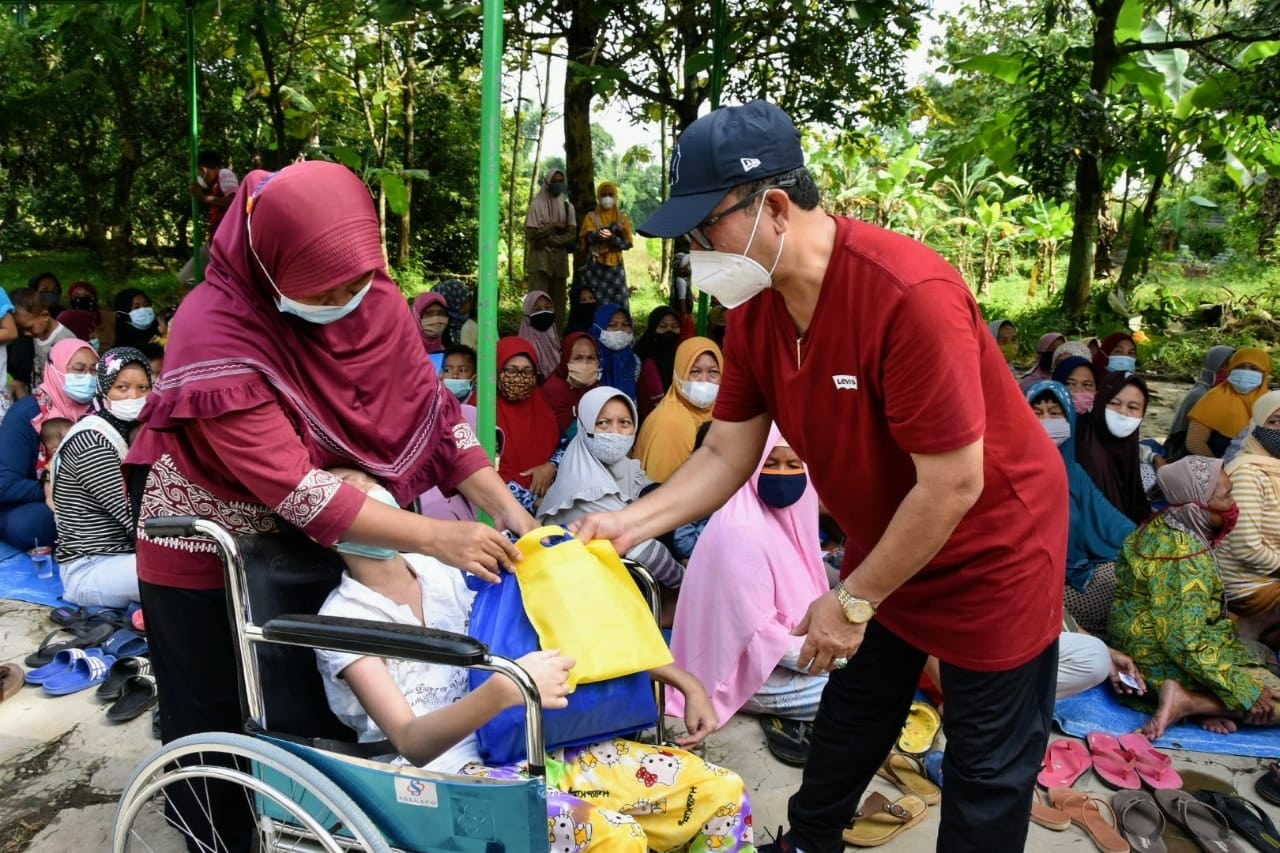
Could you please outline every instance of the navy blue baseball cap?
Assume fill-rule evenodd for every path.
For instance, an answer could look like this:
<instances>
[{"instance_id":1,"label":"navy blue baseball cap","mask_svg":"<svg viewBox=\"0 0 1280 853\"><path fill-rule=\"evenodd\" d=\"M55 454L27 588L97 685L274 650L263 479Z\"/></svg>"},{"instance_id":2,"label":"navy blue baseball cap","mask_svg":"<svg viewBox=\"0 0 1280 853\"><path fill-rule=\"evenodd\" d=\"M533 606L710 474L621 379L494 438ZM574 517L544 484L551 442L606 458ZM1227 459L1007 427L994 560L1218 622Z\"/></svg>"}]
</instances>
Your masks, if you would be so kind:
<instances>
[{"instance_id":1,"label":"navy blue baseball cap","mask_svg":"<svg viewBox=\"0 0 1280 853\"><path fill-rule=\"evenodd\" d=\"M763 100L755 100L745 105L720 108L696 120L680 136L670 163L670 198L636 229L643 236L673 238L686 234L702 222L733 187L792 171L804 165L804 156L800 143L800 135L790 117L779 107Z\"/></svg>"}]
</instances>

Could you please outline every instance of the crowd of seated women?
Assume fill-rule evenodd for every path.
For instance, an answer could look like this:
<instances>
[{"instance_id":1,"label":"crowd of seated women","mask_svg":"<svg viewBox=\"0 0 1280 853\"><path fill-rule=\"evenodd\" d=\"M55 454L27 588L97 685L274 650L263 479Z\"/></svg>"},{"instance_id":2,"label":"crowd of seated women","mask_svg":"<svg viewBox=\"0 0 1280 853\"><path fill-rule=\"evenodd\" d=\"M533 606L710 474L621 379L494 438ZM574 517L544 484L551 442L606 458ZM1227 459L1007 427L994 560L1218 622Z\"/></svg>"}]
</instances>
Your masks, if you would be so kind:
<instances>
[{"instance_id":1,"label":"crowd of seated women","mask_svg":"<svg viewBox=\"0 0 1280 853\"><path fill-rule=\"evenodd\" d=\"M1152 711L1152 733L1185 716L1199 716L1218 731L1270 720L1275 645L1280 641L1280 392L1267 393L1272 359L1261 349L1212 348L1165 436L1142 435L1151 395L1139 372L1137 341L1126 332L1081 342L1053 332L1040 337L1030 371L1014 369L1017 327L1005 319L990 325L1048 438L1057 445L1071 487L1062 510L1070 515L1060 696L1109 680L1126 699ZM146 396L160 372L172 311L155 312L146 294L133 288L116 295L109 319L89 282L71 284L66 308L56 275L44 274L0 302L0 330L9 378L0 425L0 541L21 551L53 546L68 601L117 608L137 599L134 516L121 466ZM597 303L590 288L576 288L563 327L546 292L525 297L519 333L497 342L498 471L518 500L542 522L566 525L588 513L618 509L667 479L695 451L709 422L725 364L717 342L693 335L683 306L654 308L639 339L627 308ZM802 461L775 432L750 482L714 516L636 546L628 555L648 565L669 595L677 661L706 682L721 720L740 710L791 720L812 720L824 679L796 669L794 629L812 598L832 583L823 548L832 541ZM410 301L426 354L474 423L477 370L474 300L466 285L453 279ZM433 492L422 496L421 512L448 520L475 516L465 498ZM1194 578L1205 600L1168 594Z\"/></svg>"}]
</instances>

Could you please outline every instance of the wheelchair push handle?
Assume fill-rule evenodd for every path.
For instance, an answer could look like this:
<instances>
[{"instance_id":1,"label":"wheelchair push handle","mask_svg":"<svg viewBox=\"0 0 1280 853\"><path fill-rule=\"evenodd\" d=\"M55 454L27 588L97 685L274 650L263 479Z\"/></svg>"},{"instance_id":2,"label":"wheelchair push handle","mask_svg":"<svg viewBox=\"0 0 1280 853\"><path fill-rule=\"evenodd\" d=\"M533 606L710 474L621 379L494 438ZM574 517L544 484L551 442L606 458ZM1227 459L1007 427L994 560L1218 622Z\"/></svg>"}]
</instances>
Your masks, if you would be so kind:
<instances>
[{"instance_id":1,"label":"wheelchair push handle","mask_svg":"<svg viewBox=\"0 0 1280 853\"><path fill-rule=\"evenodd\" d=\"M198 518L189 516L175 516L171 517L160 517L149 519L143 524L147 537L154 539L159 539L183 537L187 538L200 535L196 525Z\"/></svg>"}]
</instances>

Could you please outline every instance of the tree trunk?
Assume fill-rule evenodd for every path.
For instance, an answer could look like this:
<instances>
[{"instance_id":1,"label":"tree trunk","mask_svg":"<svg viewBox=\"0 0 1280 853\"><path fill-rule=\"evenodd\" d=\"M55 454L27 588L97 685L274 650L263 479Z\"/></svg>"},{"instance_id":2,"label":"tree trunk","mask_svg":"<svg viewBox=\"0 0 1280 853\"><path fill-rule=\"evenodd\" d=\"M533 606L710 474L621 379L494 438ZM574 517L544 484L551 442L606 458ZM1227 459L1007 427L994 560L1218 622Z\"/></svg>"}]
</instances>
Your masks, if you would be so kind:
<instances>
[{"instance_id":1,"label":"tree trunk","mask_svg":"<svg viewBox=\"0 0 1280 853\"><path fill-rule=\"evenodd\" d=\"M1081 151L1076 171L1074 221L1067 276L1063 294L1065 311L1070 315L1079 316L1087 310L1094 271L1094 246L1097 238L1098 220L1105 189L1097 156L1092 151ZM1115 33L1118 16L1124 0L1106 0L1098 5L1094 27L1090 88L1096 92L1106 92L1119 54L1116 48Z\"/></svg>"},{"instance_id":2,"label":"tree trunk","mask_svg":"<svg viewBox=\"0 0 1280 853\"><path fill-rule=\"evenodd\" d=\"M1117 286L1118 290L1127 290L1140 270L1145 271L1146 261L1151 251L1151 227L1156 215L1157 202L1161 194L1167 173L1159 172L1156 176L1141 212L1134 216L1131 228L1131 236L1125 262Z\"/></svg>"},{"instance_id":3,"label":"tree trunk","mask_svg":"<svg viewBox=\"0 0 1280 853\"><path fill-rule=\"evenodd\" d=\"M577 74L570 68L566 72L564 92L564 126L566 165L566 180L579 222L594 205L595 187L593 152L590 123L594 89L593 82ZM601 22L593 15L591 0L576 0L566 35L566 49L569 60L585 66L594 65ZM551 295L559 315L566 316L567 294L564 287L556 284ZM574 251L572 261L572 273L575 277L581 260Z\"/></svg>"},{"instance_id":4,"label":"tree trunk","mask_svg":"<svg viewBox=\"0 0 1280 853\"><path fill-rule=\"evenodd\" d=\"M407 171L416 168L414 118L415 114L416 58L416 27L410 26L406 35L405 82L402 92L404 136L405 134L404 167ZM400 231L396 265L400 269L408 264L411 252L411 214L413 190L413 178L405 178L406 204L405 211L400 218Z\"/></svg>"},{"instance_id":5,"label":"tree trunk","mask_svg":"<svg viewBox=\"0 0 1280 853\"><path fill-rule=\"evenodd\" d=\"M268 84L267 104L272 126L275 148L264 160L264 167L272 171L277 170L289 161L286 122L280 89L281 84L276 76L275 55L266 27L265 13L265 4L258 4L251 28L263 62L263 68Z\"/></svg>"},{"instance_id":6,"label":"tree trunk","mask_svg":"<svg viewBox=\"0 0 1280 853\"><path fill-rule=\"evenodd\" d=\"M1098 235L1094 258L1094 280L1100 280L1110 278L1113 264L1112 254L1115 238L1118 232L1118 227L1114 218L1110 215L1108 198L1104 195L1099 215Z\"/></svg>"},{"instance_id":7,"label":"tree trunk","mask_svg":"<svg viewBox=\"0 0 1280 853\"><path fill-rule=\"evenodd\" d=\"M1277 255L1277 230L1280 225L1280 179L1272 177L1266 182L1259 203L1259 214L1260 230L1257 251L1260 260L1271 260Z\"/></svg>"},{"instance_id":8,"label":"tree trunk","mask_svg":"<svg viewBox=\"0 0 1280 853\"><path fill-rule=\"evenodd\" d=\"M519 156L523 148L522 135L523 82L526 68L530 60L530 42L525 38L521 47L513 122L512 155L507 190L508 199L507 222L508 285L515 285L515 258L516 209L515 208L517 175L519 170Z\"/></svg>"}]
</instances>

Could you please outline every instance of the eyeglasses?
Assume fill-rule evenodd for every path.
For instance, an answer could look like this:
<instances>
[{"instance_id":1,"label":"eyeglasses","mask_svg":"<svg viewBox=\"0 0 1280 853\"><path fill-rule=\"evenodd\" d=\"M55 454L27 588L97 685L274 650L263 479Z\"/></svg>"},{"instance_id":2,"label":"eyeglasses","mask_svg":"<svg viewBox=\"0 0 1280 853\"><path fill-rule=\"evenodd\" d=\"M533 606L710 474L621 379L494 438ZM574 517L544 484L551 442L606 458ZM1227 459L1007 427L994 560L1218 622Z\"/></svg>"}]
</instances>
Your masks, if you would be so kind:
<instances>
[{"instance_id":1,"label":"eyeglasses","mask_svg":"<svg viewBox=\"0 0 1280 853\"><path fill-rule=\"evenodd\" d=\"M746 208L752 204L756 198L774 189L784 189L795 185L795 179L789 179L776 184L764 187L750 194L728 208L715 215L711 216L689 231L688 236L702 248L708 250L715 250L710 237L706 234L706 230L731 214Z\"/></svg>"},{"instance_id":2,"label":"eyeglasses","mask_svg":"<svg viewBox=\"0 0 1280 853\"><path fill-rule=\"evenodd\" d=\"M504 376L512 378L535 378L536 374L536 370L531 368L523 369L514 369L506 368L501 371Z\"/></svg>"}]
</instances>

